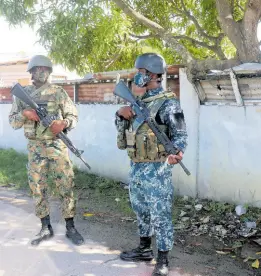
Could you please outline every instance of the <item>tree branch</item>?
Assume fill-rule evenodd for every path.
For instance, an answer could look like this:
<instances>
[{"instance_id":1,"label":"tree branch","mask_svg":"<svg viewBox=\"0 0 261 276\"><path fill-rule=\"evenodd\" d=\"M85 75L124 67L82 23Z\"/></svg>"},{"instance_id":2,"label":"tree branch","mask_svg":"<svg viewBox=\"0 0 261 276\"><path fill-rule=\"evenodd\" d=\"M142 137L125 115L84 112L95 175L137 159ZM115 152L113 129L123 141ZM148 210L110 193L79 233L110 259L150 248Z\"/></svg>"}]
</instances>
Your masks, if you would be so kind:
<instances>
[{"instance_id":1,"label":"tree branch","mask_svg":"<svg viewBox=\"0 0 261 276\"><path fill-rule=\"evenodd\" d=\"M244 12L245 11L243 7L241 5L237 4L238 8L242 11Z\"/></svg>"},{"instance_id":2,"label":"tree branch","mask_svg":"<svg viewBox=\"0 0 261 276\"><path fill-rule=\"evenodd\" d=\"M231 3L231 10L233 16L234 14L234 0L232 0Z\"/></svg>"},{"instance_id":3,"label":"tree branch","mask_svg":"<svg viewBox=\"0 0 261 276\"><path fill-rule=\"evenodd\" d=\"M184 62L189 62L193 60L192 56L190 54L184 46L180 44L174 39L173 40L172 34L167 31L160 25L144 16L130 7L124 0L113 0L114 3L127 15L137 20L137 21L145 26L152 31L161 38L170 44L181 56Z\"/></svg>"},{"instance_id":4,"label":"tree branch","mask_svg":"<svg viewBox=\"0 0 261 276\"><path fill-rule=\"evenodd\" d=\"M248 2L246 5L246 9L245 14L243 20L243 24L246 25L246 24L250 27L253 29L251 30L248 29L249 32L254 31L256 31L257 25L260 19L261 15L261 9L260 0L248 0Z\"/></svg>"},{"instance_id":5,"label":"tree branch","mask_svg":"<svg viewBox=\"0 0 261 276\"><path fill-rule=\"evenodd\" d=\"M221 42L221 41L225 36L225 34L224 33L220 33L218 36L218 37L208 35L200 25L197 20L193 15L192 16L189 10L188 11L183 0L181 0L181 5L182 3L183 10L176 8L176 9L180 14L180 16L185 16L192 21L195 25L198 32L201 36L206 38L214 42L217 47L220 47L218 46ZM175 1L173 0L172 1L172 3L176 5ZM223 53L222 55L224 57L225 57Z\"/></svg>"},{"instance_id":6,"label":"tree branch","mask_svg":"<svg viewBox=\"0 0 261 276\"><path fill-rule=\"evenodd\" d=\"M108 64L106 64L104 68L105 68L106 71L113 63L114 63L120 58L123 48L122 48L118 51L120 52L118 52L108 61L105 62Z\"/></svg>"},{"instance_id":7,"label":"tree branch","mask_svg":"<svg viewBox=\"0 0 261 276\"><path fill-rule=\"evenodd\" d=\"M181 35L177 36L173 36L173 38L178 39L184 39L189 41L194 44L196 44L203 47L208 49L212 51L217 54L217 55L221 60L226 59L226 58L220 46L221 45L214 44L216 45L208 45L207 43L203 42L197 40L192 38L185 35Z\"/></svg>"},{"instance_id":8,"label":"tree branch","mask_svg":"<svg viewBox=\"0 0 261 276\"><path fill-rule=\"evenodd\" d=\"M230 26L232 21L233 24L233 22L236 23L233 19L232 9L231 5L230 5L228 0L216 0L216 5L218 13L220 23L223 25L225 24L223 23L228 23Z\"/></svg>"},{"instance_id":9,"label":"tree branch","mask_svg":"<svg viewBox=\"0 0 261 276\"><path fill-rule=\"evenodd\" d=\"M178 39L184 39L189 41L195 44L197 44L201 46L206 48L211 49L212 46L211 46L204 42L202 42L192 38L185 35L176 35L178 36L173 36L173 38Z\"/></svg>"},{"instance_id":10,"label":"tree branch","mask_svg":"<svg viewBox=\"0 0 261 276\"><path fill-rule=\"evenodd\" d=\"M237 50L238 59L242 62L259 62L260 50L258 46L257 33L257 25L261 15L261 9L260 0L248 0L246 5L246 9L243 20L237 22L233 21L232 10L228 0L216 0L216 5L218 13L221 26L224 32L231 41L235 46Z\"/></svg>"},{"instance_id":11,"label":"tree branch","mask_svg":"<svg viewBox=\"0 0 261 276\"><path fill-rule=\"evenodd\" d=\"M232 10L231 5L230 5L228 0L216 0L216 4L218 15L218 19L222 28L224 32L231 41L237 48L237 44L236 44L238 40L241 36L240 23L235 22L233 18Z\"/></svg>"},{"instance_id":12,"label":"tree branch","mask_svg":"<svg viewBox=\"0 0 261 276\"><path fill-rule=\"evenodd\" d=\"M217 43L219 41L220 42L226 35L224 33L220 33L216 39L217 39Z\"/></svg>"},{"instance_id":13,"label":"tree branch","mask_svg":"<svg viewBox=\"0 0 261 276\"><path fill-rule=\"evenodd\" d=\"M138 35L132 34L130 33L129 35L134 38L140 39L144 39L153 38L156 36L152 34L144 35Z\"/></svg>"},{"instance_id":14,"label":"tree branch","mask_svg":"<svg viewBox=\"0 0 261 276\"><path fill-rule=\"evenodd\" d=\"M188 17L195 25L198 32L201 36L206 38L210 40L216 40L216 37L210 36L204 32L203 28L201 27L196 18L192 15L191 14L187 9L183 0L181 0L181 2L183 10L179 10L180 13ZM172 0L172 3L176 5L174 1L175 0Z\"/></svg>"}]
</instances>

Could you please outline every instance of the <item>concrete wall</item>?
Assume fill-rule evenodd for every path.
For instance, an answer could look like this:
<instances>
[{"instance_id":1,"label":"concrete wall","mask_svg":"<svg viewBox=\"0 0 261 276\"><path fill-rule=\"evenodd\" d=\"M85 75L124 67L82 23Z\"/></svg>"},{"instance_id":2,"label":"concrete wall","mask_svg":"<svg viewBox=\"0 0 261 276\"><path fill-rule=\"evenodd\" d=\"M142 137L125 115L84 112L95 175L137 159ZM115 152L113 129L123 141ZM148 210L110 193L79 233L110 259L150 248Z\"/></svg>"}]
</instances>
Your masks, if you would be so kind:
<instances>
[{"instance_id":1,"label":"concrete wall","mask_svg":"<svg viewBox=\"0 0 261 276\"><path fill-rule=\"evenodd\" d=\"M129 168L129 160L125 151L118 150L116 143L116 130L114 124L114 115L116 111L121 106L117 105L104 105L97 104L95 105L77 105L79 113L79 122L76 129L72 130L69 136L77 148L84 150L83 156L92 168L91 172L101 175L121 180L126 182ZM20 152L26 152L26 139L24 138L22 129L17 130L13 130L8 123L8 115L11 108L11 104L0 104L0 148L13 148ZM78 158L73 155L71 155L74 164L80 168L85 170L85 165Z\"/></svg>"},{"instance_id":2,"label":"concrete wall","mask_svg":"<svg viewBox=\"0 0 261 276\"><path fill-rule=\"evenodd\" d=\"M261 108L257 106L238 107L234 106L203 106L200 107L200 118L199 131L200 135L199 152L199 169L198 188L199 196L213 198L219 200L251 203L255 205L261 206L260 164L261 150L260 144L261 130Z\"/></svg>"},{"instance_id":3,"label":"concrete wall","mask_svg":"<svg viewBox=\"0 0 261 276\"><path fill-rule=\"evenodd\" d=\"M84 157L92 168L92 172L101 175L106 176L126 182L128 181L129 161L126 151L119 150L116 145L116 129L114 125L114 115L117 109L119 109L120 105L99 104L77 104L79 115L79 122L76 129L72 130L69 136L77 148L85 150ZM185 72L183 68L180 81L186 92L182 94L181 98L182 106L184 110L187 123L189 138L189 145L185 155L184 162L192 174L189 179L179 166L174 169L173 178L173 182L177 193L195 196L197 192L196 183L196 175L197 163L196 161L198 133L198 120L199 104L197 96L194 92L191 84L187 81ZM26 139L24 138L22 130L14 130L9 126L8 119L8 114L11 108L11 104L0 104L0 147L5 148L13 148L22 152L26 152ZM71 155L73 163L81 169L85 169L84 164L77 158L73 155Z\"/></svg>"},{"instance_id":4,"label":"concrete wall","mask_svg":"<svg viewBox=\"0 0 261 276\"><path fill-rule=\"evenodd\" d=\"M211 198L219 200L250 203L261 207L261 185L259 184L261 147L260 148L261 126L261 107L255 106L240 107L232 106L210 106L200 105L196 92L187 79L185 69L180 69L180 83L181 91L180 95L181 105L184 111L189 138L189 145L184 156L184 163L191 172L191 176L187 176L179 166L174 167L173 181L176 193ZM91 166L94 173L127 182L129 166L129 160L125 151L118 150L116 146L116 130L114 124L114 113L121 105L89 104L91 105L77 105L79 113L79 122L77 128L71 132L69 136L77 147L85 151L84 157ZM19 151L26 152L26 141L21 130L14 131L8 124L8 115L11 104L0 104L0 147L7 148L12 147ZM76 157L72 156L73 162L83 170L84 166Z\"/></svg>"},{"instance_id":5,"label":"concrete wall","mask_svg":"<svg viewBox=\"0 0 261 276\"><path fill-rule=\"evenodd\" d=\"M11 147L20 152L26 152L26 139L25 139L23 134L23 130L21 129L14 131L10 126L8 120L8 115L10 111L11 107L11 104L1 104L0 107L0 147L3 148L9 148Z\"/></svg>"},{"instance_id":6,"label":"concrete wall","mask_svg":"<svg viewBox=\"0 0 261 276\"><path fill-rule=\"evenodd\" d=\"M232 106L217 106L199 105L198 97L193 87L187 79L185 69L180 69L180 84L181 90L180 95L181 104L184 110L189 137L189 145L185 155L184 162L191 171L192 175L188 177L178 169L178 175L179 189L181 194L190 194L190 190L202 198L209 198L223 201L252 204L261 207L260 163L261 149L260 145L261 129L261 106L248 106L244 107Z\"/></svg>"},{"instance_id":7,"label":"concrete wall","mask_svg":"<svg viewBox=\"0 0 261 276\"><path fill-rule=\"evenodd\" d=\"M127 179L129 167L129 160L126 151L119 150L116 145L116 129L114 124L115 112L119 109L120 105L113 105L97 104L95 105L78 105L79 115L79 122L76 129L72 131L71 136L72 140L77 147L85 151L84 156L86 160L92 168L92 172L127 182ZM73 157L73 161L81 168L84 166L78 158Z\"/></svg>"},{"instance_id":8,"label":"concrete wall","mask_svg":"<svg viewBox=\"0 0 261 276\"><path fill-rule=\"evenodd\" d=\"M199 117L200 107L198 97L194 90L192 85L187 79L186 73L186 69L180 69L180 89L181 87L180 96L180 100L181 106L184 112L186 123L188 135L188 146L185 153L184 157L183 162L190 171L192 175L187 176L180 166L175 166L173 176L173 181L176 188L176 191L180 194L196 196L197 192L197 168L198 164L197 160L198 150L198 133Z\"/></svg>"}]
</instances>

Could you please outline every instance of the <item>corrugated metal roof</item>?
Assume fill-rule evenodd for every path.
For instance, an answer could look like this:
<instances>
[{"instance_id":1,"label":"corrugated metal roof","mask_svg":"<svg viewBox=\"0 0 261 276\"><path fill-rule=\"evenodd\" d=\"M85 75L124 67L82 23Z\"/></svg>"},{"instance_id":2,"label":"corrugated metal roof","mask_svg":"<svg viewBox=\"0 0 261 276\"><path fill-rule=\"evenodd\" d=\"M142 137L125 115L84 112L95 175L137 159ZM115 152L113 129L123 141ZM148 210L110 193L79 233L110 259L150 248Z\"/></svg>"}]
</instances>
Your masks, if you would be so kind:
<instances>
[{"instance_id":1,"label":"corrugated metal roof","mask_svg":"<svg viewBox=\"0 0 261 276\"><path fill-rule=\"evenodd\" d=\"M214 102L212 103L218 102L235 103L236 99L234 91L230 79L221 79L217 80L211 79L213 80L201 80L200 83L202 87L205 94L205 100L203 101L210 102ZM237 79L239 91L244 102L252 103L261 101L261 77L253 77L251 78L239 78Z\"/></svg>"},{"instance_id":2,"label":"corrugated metal roof","mask_svg":"<svg viewBox=\"0 0 261 276\"><path fill-rule=\"evenodd\" d=\"M200 83L206 95L205 101L213 101L211 102L220 101L235 102L235 97L232 86L230 80L201 80Z\"/></svg>"},{"instance_id":3,"label":"corrugated metal roof","mask_svg":"<svg viewBox=\"0 0 261 276\"><path fill-rule=\"evenodd\" d=\"M246 63L235 67L227 69L223 71L215 70L211 70L204 78L195 80L194 82L194 86L197 92L201 102L207 104L213 103L236 104L239 106L246 104L256 104L261 103L261 63Z\"/></svg>"}]
</instances>

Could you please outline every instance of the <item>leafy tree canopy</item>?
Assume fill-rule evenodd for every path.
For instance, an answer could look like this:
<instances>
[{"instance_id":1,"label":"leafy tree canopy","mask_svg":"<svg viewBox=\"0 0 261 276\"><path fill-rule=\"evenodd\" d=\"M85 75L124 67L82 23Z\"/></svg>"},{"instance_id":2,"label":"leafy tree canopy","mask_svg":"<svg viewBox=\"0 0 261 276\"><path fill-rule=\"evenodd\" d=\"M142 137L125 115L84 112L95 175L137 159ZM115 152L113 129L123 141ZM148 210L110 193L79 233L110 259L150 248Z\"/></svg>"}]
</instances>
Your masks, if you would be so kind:
<instances>
[{"instance_id":1,"label":"leafy tree canopy","mask_svg":"<svg viewBox=\"0 0 261 276\"><path fill-rule=\"evenodd\" d=\"M257 39L257 26L261 13L261 2L257 0L165 0L158 1L152 0L116 0L112 1L100 0L46 0L42 1L32 0L0 0L0 15L4 16L13 25L24 23L34 26L39 26L37 30L40 36L40 42L48 51L55 62L63 64L70 69L75 69L81 74L91 71L103 71L132 68L137 55L143 52L156 51L164 56L168 64L173 64L188 62L194 59L201 60L211 58L223 60L236 57L243 61L259 61L259 47ZM252 37L245 32L248 23L256 27L251 32ZM246 47L258 49L251 57L247 53Z\"/></svg>"}]
</instances>

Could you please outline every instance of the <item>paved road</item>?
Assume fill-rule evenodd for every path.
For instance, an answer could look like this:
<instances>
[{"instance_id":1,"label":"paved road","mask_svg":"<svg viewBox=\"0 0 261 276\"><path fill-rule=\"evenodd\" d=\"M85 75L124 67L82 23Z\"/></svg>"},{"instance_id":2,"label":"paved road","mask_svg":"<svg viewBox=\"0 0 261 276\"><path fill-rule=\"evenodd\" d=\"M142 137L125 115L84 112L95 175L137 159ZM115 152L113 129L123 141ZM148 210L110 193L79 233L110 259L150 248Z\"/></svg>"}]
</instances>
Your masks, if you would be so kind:
<instances>
[{"instance_id":1,"label":"paved road","mask_svg":"<svg viewBox=\"0 0 261 276\"><path fill-rule=\"evenodd\" d=\"M105 243L97 243L88 236L84 245L79 247L72 245L68 239L64 236L64 225L62 221L54 221L53 226L56 236L50 241L48 241L35 248L30 245L30 241L40 227L39 221L32 213L33 208L31 199L23 196L14 196L18 193L9 192L1 188L0 191L0 276L92 276L150 276L153 266L149 264L141 263L128 263L121 261L118 257L119 251L113 251L106 247ZM198 274L181 274L177 271L171 271L170 276L202 276Z\"/></svg>"}]
</instances>

